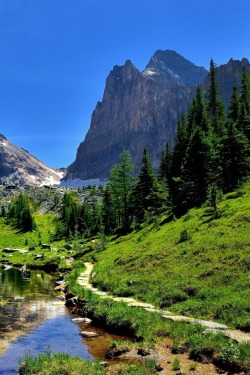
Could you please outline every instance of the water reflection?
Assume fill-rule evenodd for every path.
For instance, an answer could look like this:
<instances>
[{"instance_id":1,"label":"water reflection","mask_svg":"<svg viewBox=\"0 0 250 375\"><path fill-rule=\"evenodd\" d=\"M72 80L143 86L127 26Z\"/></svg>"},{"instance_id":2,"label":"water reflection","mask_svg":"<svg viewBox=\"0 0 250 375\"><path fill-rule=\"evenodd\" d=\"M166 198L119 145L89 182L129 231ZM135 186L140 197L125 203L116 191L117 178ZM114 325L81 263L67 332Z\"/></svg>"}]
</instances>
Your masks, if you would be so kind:
<instances>
[{"instance_id":1,"label":"water reflection","mask_svg":"<svg viewBox=\"0 0 250 375\"><path fill-rule=\"evenodd\" d=\"M63 303L59 309L57 301L51 300L54 295L53 285L52 283L53 279L51 275L49 275L42 271L31 271L29 274L29 279L23 278L22 271L14 268L3 270L0 277L0 353L8 348L10 342L29 331L32 327L45 319L55 315L65 314Z\"/></svg>"}]
</instances>

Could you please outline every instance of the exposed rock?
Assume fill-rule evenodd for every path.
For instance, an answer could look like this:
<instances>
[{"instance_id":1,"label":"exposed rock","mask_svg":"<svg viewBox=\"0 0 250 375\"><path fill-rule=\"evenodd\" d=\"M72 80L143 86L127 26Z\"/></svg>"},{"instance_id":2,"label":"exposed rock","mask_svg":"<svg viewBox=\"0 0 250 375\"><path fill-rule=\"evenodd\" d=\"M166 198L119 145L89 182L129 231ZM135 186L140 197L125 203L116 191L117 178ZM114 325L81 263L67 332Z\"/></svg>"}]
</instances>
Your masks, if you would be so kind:
<instances>
[{"instance_id":1,"label":"exposed rock","mask_svg":"<svg viewBox=\"0 0 250 375\"><path fill-rule=\"evenodd\" d=\"M82 323L88 323L88 324L92 322L92 320L88 318L84 317L79 317L77 318L73 318L72 320L73 322Z\"/></svg>"},{"instance_id":2,"label":"exposed rock","mask_svg":"<svg viewBox=\"0 0 250 375\"><path fill-rule=\"evenodd\" d=\"M38 186L45 185L58 184L63 176L62 172L58 172L52 168L49 167L32 155L27 151L14 145L8 141L6 137L0 134L0 183L10 184L10 188L14 189L13 184L24 185L33 185Z\"/></svg>"},{"instance_id":3,"label":"exposed rock","mask_svg":"<svg viewBox=\"0 0 250 375\"><path fill-rule=\"evenodd\" d=\"M89 331L83 331L79 334L82 334L80 335L87 338L91 338L99 336L98 333Z\"/></svg>"}]
</instances>

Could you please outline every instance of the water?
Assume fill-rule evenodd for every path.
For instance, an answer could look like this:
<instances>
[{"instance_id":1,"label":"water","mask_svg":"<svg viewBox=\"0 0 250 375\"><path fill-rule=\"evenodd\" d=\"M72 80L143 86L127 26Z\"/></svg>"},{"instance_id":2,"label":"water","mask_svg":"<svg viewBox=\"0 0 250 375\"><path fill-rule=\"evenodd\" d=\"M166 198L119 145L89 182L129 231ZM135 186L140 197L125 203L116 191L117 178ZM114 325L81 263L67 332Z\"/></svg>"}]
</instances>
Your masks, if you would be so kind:
<instances>
[{"instance_id":1,"label":"water","mask_svg":"<svg viewBox=\"0 0 250 375\"><path fill-rule=\"evenodd\" d=\"M109 344L109 340L118 337L113 335L111 336L101 329L91 327L91 331L97 331L100 336L94 339L83 339L79 333L82 330L87 330L90 328L84 324L77 324L72 322L72 316L64 304L55 297L54 292L54 282L53 277L42 271L31 271L28 279L24 280L21 271L13 268L5 271L1 270L0 283L0 375L16 375L20 359L24 357L25 353L31 352L32 355L49 350L53 353L56 352L66 352L71 355L77 356L84 359L91 359L94 357L103 358L106 350Z\"/></svg>"}]
</instances>

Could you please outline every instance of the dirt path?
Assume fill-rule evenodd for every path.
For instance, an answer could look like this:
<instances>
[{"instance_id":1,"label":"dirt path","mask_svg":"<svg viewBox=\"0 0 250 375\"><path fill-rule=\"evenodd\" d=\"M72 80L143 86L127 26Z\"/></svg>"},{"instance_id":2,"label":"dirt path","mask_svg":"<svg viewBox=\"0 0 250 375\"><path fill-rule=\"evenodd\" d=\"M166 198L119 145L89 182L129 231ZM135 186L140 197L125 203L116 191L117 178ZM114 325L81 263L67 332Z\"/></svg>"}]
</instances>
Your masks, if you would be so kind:
<instances>
[{"instance_id":1,"label":"dirt path","mask_svg":"<svg viewBox=\"0 0 250 375\"><path fill-rule=\"evenodd\" d=\"M243 342L250 341L250 333L246 333L242 331L229 329L226 325L215 322L193 318L185 316L179 315L174 315L169 311L161 310L157 308L151 304L138 301L133 298L121 297L115 297L105 292L101 291L94 287L90 282L90 276L93 268L93 264L85 262L86 270L80 274L77 281L80 285L98 295L104 298L110 298L116 301L122 301L128 304L128 306L135 307L141 307L148 311L156 312L160 314L163 318L168 319L175 321L186 321L192 324L200 324L205 327L207 332L220 332L234 340L238 342Z\"/></svg>"}]
</instances>

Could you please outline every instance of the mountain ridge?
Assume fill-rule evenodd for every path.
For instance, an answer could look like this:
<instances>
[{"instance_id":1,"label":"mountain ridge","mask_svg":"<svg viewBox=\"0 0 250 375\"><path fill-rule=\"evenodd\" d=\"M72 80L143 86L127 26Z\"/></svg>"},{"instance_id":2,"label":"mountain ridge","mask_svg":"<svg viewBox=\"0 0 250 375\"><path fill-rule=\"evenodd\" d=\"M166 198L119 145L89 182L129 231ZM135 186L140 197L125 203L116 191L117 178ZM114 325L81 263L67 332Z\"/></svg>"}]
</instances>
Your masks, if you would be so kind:
<instances>
[{"instance_id":1,"label":"mountain ridge","mask_svg":"<svg viewBox=\"0 0 250 375\"><path fill-rule=\"evenodd\" d=\"M145 70L140 72L129 59L121 66L115 65L107 77L102 101L98 102L92 114L90 126L85 138L78 147L75 161L69 166L65 179L78 179L85 180L98 178L103 179L108 178L111 167L119 161L119 156L124 148L130 151L138 172L143 147L147 145L155 170L158 166L162 150L167 141L173 145L176 129L177 119L182 113L186 113L190 105L198 83L205 89L208 85L206 77L208 73L205 68L196 66L174 51L168 50L164 51L158 50L149 61ZM228 104L232 86L240 83L240 73L243 63L250 72L250 65L247 59L237 60L230 59L228 63L218 68L218 74L219 82L222 87L223 100ZM194 77L190 78L191 71L194 71ZM231 77L230 83L225 82ZM177 67L173 67L178 61Z\"/></svg>"},{"instance_id":2,"label":"mountain ridge","mask_svg":"<svg viewBox=\"0 0 250 375\"><path fill-rule=\"evenodd\" d=\"M46 165L41 161L26 150L11 143L4 135L0 134L0 183L3 184L32 185L37 186L59 184L61 179L63 176L63 172L59 172L50 167Z\"/></svg>"}]
</instances>

